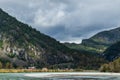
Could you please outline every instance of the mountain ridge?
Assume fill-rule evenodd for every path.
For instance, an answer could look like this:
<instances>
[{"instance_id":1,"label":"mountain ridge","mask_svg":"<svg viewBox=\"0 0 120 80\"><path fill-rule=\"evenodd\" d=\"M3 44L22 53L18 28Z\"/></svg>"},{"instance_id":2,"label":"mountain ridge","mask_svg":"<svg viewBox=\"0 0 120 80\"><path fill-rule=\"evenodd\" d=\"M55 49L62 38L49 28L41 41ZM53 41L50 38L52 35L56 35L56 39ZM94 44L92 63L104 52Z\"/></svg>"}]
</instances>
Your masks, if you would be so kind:
<instances>
[{"instance_id":1,"label":"mountain ridge","mask_svg":"<svg viewBox=\"0 0 120 80\"><path fill-rule=\"evenodd\" d=\"M83 50L93 53L103 53L108 47L117 42L120 41L120 35L119 37L120 33L120 27L113 29L100 32L96 34L88 39L83 39L81 44L73 44L75 45L71 44L65 44L66 46L72 49Z\"/></svg>"},{"instance_id":2,"label":"mountain ridge","mask_svg":"<svg viewBox=\"0 0 120 80\"><path fill-rule=\"evenodd\" d=\"M84 53L76 50L71 49L62 44L58 41L55 40L55 39L48 36L35 29L34 29L30 26L19 21L15 18L11 16L8 13L4 12L1 8L0 13L0 60L3 64L4 65L8 62L12 64L14 67L15 68L21 67L24 68L32 66L34 66L37 68L42 68L44 67L56 69L54 68L72 68L91 69L95 69L99 68L102 63L104 63L104 60L95 55ZM93 63L94 61L95 59L95 63ZM91 60L89 60L90 58ZM92 59L91 58L92 56Z\"/></svg>"}]
</instances>

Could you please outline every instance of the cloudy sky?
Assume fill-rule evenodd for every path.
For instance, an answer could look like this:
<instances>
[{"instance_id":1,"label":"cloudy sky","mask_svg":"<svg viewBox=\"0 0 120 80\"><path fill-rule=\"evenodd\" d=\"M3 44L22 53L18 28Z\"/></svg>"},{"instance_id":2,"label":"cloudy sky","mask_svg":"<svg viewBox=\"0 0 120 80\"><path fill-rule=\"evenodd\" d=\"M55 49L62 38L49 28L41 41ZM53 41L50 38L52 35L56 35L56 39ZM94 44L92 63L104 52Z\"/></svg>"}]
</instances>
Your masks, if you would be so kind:
<instances>
[{"instance_id":1,"label":"cloudy sky","mask_svg":"<svg viewBox=\"0 0 120 80\"><path fill-rule=\"evenodd\" d=\"M43 33L49 35L62 42L73 42L80 43L82 39L85 39L90 37L98 32L105 30L107 30L112 28L119 27L120 23L120 0L0 0L0 6L3 10L7 12L11 15L15 17L19 20L30 25L32 25L32 27L37 29Z\"/></svg>"}]
</instances>

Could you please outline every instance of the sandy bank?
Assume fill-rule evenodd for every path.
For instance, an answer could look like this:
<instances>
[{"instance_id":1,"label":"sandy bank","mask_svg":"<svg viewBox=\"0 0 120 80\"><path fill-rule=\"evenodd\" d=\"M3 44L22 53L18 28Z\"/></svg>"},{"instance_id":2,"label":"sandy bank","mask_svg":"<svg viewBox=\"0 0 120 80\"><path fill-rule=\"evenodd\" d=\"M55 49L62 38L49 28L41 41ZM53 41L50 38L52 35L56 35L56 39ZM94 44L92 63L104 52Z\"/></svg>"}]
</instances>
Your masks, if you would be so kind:
<instances>
[{"instance_id":1,"label":"sandy bank","mask_svg":"<svg viewBox=\"0 0 120 80\"><path fill-rule=\"evenodd\" d=\"M108 73L94 72L57 72L53 73L32 73L26 74L23 76L34 77L42 77L40 78L45 77L49 77L62 76L120 76L120 73Z\"/></svg>"}]
</instances>

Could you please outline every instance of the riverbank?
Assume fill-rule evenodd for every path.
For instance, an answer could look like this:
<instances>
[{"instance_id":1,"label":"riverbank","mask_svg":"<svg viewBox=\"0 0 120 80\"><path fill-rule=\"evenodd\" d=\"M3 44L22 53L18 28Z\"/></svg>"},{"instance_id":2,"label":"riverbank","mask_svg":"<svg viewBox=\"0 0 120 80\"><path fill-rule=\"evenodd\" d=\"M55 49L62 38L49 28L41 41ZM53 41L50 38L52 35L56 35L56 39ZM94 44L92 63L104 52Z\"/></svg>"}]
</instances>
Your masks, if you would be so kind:
<instances>
[{"instance_id":1,"label":"riverbank","mask_svg":"<svg viewBox=\"0 0 120 80\"><path fill-rule=\"evenodd\" d=\"M47 73L47 72L51 72L52 73L53 72L54 73L55 72L55 73L59 73L59 72L62 73L62 72L67 73L68 72L68 73L71 72L71 73L74 73L74 72L78 74L79 73L81 74L80 72L87 74L87 73L91 75L94 75L94 73L96 73L96 75L98 74L98 75L102 75L102 74L109 75L113 74L114 72L101 72L96 70L82 70L82 69L47 69L47 70L46 69L0 69L0 73L42 73L42 72L46 72ZM111 74L108 74L108 73L111 73ZM120 74L119 72L118 74ZM89 73L88 72L89 72Z\"/></svg>"},{"instance_id":2,"label":"riverbank","mask_svg":"<svg viewBox=\"0 0 120 80\"><path fill-rule=\"evenodd\" d=\"M34 72L32 73L37 72L99 72L94 70L89 70L75 69L0 69L0 73L25 73Z\"/></svg>"}]
</instances>

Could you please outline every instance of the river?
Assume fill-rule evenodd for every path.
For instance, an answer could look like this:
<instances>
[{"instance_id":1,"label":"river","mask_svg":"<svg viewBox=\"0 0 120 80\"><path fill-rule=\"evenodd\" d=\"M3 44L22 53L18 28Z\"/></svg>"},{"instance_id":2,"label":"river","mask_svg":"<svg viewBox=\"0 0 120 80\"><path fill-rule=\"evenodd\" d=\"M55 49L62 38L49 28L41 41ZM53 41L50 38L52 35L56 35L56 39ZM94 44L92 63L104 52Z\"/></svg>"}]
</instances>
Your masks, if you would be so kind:
<instances>
[{"instance_id":1,"label":"river","mask_svg":"<svg viewBox=\"0 0 120 80\"><path fill-rule=\"evenodd\" d=\"M64 73L0 73L0 80L120 80L120 78L119 74L115 75L116 74L111 75L113 74L107 75L109 74L102 74L104 75L101 74L96 73L98 74L95 73L93 74L85 73L80 73L76 72L72 73L73 72L69 73L71 72L66 73L62 72Z\"/></svg>"}]
</instances>

